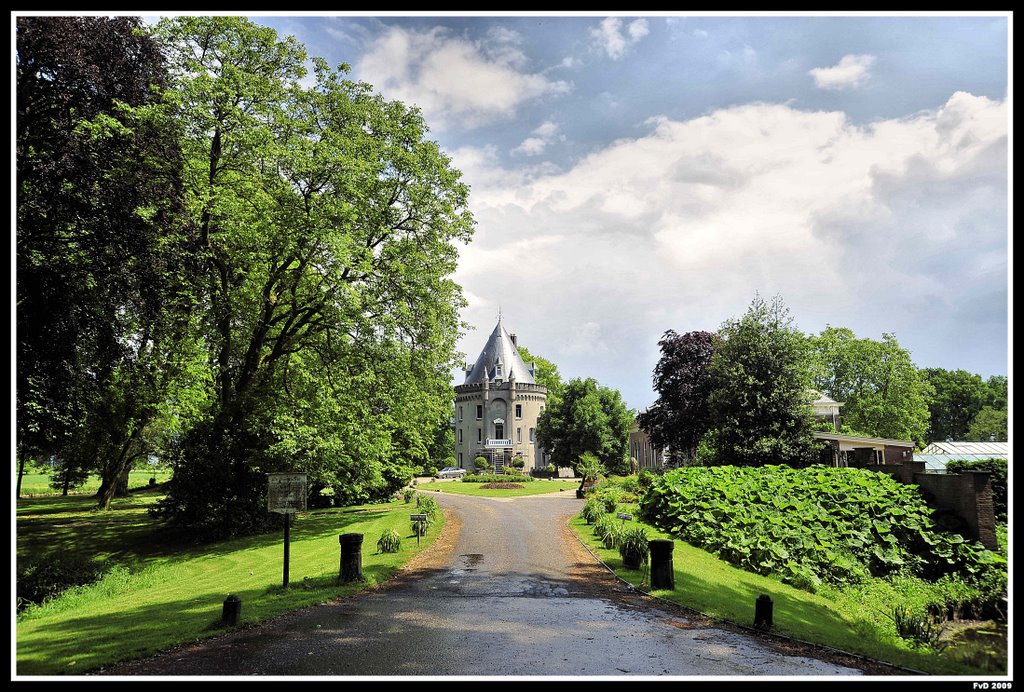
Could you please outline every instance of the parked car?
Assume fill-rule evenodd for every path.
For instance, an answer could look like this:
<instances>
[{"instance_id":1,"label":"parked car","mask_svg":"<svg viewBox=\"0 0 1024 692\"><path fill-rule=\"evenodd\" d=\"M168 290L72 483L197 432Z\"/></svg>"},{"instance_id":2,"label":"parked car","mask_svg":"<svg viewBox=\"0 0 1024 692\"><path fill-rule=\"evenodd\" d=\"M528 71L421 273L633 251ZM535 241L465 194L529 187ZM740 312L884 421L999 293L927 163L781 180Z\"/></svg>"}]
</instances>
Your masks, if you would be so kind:
<instances>
[{"instance_id":1,"label":"parked car","mask_svg":"<svg viewBox=\"0 0 1024 692\"><path fill-rule=\"evenodd\" d=\"M445 467L439 471L436 477L441 479L446 478L460 478L466 476L467 470L455 467Z\"/></svg>"}]
</instances>

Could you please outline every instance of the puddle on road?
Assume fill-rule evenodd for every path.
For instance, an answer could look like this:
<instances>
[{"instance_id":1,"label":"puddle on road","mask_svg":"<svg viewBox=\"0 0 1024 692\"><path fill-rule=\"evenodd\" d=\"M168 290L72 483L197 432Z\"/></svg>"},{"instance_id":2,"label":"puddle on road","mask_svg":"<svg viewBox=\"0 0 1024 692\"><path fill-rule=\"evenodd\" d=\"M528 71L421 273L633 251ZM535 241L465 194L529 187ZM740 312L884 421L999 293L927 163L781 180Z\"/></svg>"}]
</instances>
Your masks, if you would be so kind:
<instances>
[{"instance_id":1,"label":"puddle on road","mask_svg":"<svg viewBox=\"0 0 1024 692\"><path fill-rule=\"evenodd\" d=\"M464 554L459 557L463 559L463 563L462 570L468 572L475 571L484 558L483 554Z\"/></svg>"}]
</instances>

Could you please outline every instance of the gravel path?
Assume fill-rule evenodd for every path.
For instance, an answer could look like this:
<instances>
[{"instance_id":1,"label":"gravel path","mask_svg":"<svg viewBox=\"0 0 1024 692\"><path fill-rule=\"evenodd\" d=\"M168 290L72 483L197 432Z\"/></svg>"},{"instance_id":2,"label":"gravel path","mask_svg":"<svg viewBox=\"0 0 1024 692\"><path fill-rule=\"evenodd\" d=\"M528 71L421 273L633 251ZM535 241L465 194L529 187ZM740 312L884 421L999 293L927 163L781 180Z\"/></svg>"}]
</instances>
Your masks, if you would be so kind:
<instances>
[{"instance_id":1,"label":"gravel path","mask_svg":"<svg viewBox=\"0 0 1024 692\"><path fill-rule=\"evenodd\" d=\"M820 650L801 650L689 616L632 592L601 567L565 526L569 516L577 512L581 503L568 493L505 499L482 498L443 493L435 495L449 519L443 536L387 586L330 604L282 616L268 623L103 671L101 675L202 676L268 675L273 676L848 676L864 674L856 660L825 661Z\"/></svg>"}]
</instances>

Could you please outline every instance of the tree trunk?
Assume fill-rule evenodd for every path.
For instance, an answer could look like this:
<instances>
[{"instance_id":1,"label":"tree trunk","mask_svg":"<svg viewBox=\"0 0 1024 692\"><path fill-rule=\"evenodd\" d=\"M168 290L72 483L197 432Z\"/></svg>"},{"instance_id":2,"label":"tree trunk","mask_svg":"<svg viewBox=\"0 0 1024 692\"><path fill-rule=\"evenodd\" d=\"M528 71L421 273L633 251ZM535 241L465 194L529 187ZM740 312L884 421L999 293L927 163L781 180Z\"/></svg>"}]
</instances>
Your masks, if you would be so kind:
<instances>
[{"instance_id":1,"label":"tree trunk","mask_svg":"<svg viewBox=\"0 0 1024 692\"><path fill-rule=\"evenodd\" d=\"M118 480L115 495L118 497L127 497L129 494L129 475L132 468L132 463L130 461L124 465L124 468Z\"/></svg>"},{"instance_id":2,"label":"tree trunk","mask_svg":"<svg viewBox=\"0 0 1024 692\"><path fill-rule=\"evenodd\" d=\"M25 461L24 456L19 455L19 462L18 475L16 489L16 499L20 499L21 494L22 478L23 480Z\"/></svg>"},{"instance_id":3,"label":"tree trunk","mask_svg":"<svg viewBox=\"0 0 1024 692\"><path fill-rule=\"evenodd\" d=\"M145 426L141 422L136 427L127 441L122 445L117 457L114 462L105 468L98 505L100 509L108 510L114 497L127 495L127 475L134 457L130 453L132 448Z\"/></svg>"},{"instance_id":4,"label":"tree trunk","mask_svg":"<svg viewBox=\"0 0 1024 692\"><path fill-rule=\"evenodd\" d=\"M64 478L62 496L67 496L69 493L70 482L71 478L71 474L69 469L65 469L65 474Z\"/></svg>"}]
</instances>

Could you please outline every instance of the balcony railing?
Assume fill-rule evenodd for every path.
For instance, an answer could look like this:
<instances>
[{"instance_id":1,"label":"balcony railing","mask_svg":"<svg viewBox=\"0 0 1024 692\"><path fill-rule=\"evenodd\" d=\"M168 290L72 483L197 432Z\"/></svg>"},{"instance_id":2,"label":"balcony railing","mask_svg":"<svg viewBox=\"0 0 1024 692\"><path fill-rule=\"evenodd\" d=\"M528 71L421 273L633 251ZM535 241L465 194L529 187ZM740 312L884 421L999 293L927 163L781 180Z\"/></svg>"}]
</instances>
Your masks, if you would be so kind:
<instances>
[{"instance_id":1,"label":"balcony railing","mask_svg":"<svg viewBox=\"0 0 1024 692\"><path fill-rule=\"evenodd\" d=\"M513 443L511 439L487 439L485 443L485 447L487 448L498 447L496 448L512 447Z\"/></svg>"}]
</instances>

